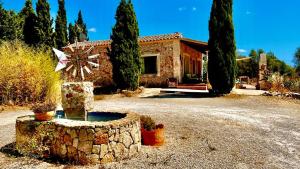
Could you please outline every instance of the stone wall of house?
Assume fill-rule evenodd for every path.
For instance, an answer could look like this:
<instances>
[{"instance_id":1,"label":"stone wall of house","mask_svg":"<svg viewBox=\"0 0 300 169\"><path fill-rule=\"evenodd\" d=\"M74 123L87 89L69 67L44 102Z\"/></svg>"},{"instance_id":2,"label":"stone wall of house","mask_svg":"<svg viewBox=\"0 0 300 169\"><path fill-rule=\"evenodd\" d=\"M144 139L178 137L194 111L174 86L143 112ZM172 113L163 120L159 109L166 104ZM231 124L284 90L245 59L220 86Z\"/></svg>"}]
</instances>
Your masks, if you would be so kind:
<instances>
[{"instance_id":1,"label":"stone wall of house","mask_svg":"<svg viewBox=\"0 0 300 169\"><path fill-rule=\"evenodd\" d=\"M193 48L188 45L184 43L181 43L181 52L182 54L185 53L189 54L191 57L191 58L195 58L200 59L202 58L202 53L194 48Z\"/></svg>"},{"instance_id":2,"label":"stone wall of house","mask_svg":"<svg viewBox=\"0 0 300 169\"><path fill-rule=\"evenodd\" d=\"M180 55L181 49L181 44L180 40L175 40L173 44L174 48L173 49L173 58L174 64L173 62L174 68L174 75L173 77L177 79L181 84L182 80L182 76L183 77L181 73L181 59Z\"/></svg>"},{"instance_id":3,"label":"stone wall of house","mask_svg":"<svg viewBox=\"0 0 300 169\"><path fill-rule=\"evenodd\" d=\"M192 65L192 60L194 59L200 61L200 65L199 65L201 69L202 63L202 52L197 50L194 48L184 43L181 43L181 56L185 55L183 54L188 54L190 57L190 65ZM190 66L190 70L191 68L193 66ZM201 73L200 71L199 73ZM182 71L183 73L183 70Z\"/></svg>"},{"instance_id":4,"label":"stone wall of house","mask_svg":"<svg viewBox=\"0 0 300 169\"><path fill-rule=\"evenodd\" d=\"M95 68L92 76L90 76L88 80L94 82L95 86L108 86L113 84L112 75L112 64L108 55L107 46L96 46L92 51L93 54L100 54L99 61L99 68Z\"/></svg>"},{"instance_id":5,"label":"stone wall of house","mask_svg":"<svg viewBox=\"0 0 300 169\"><path fill-rule=\"evenodd\" d=\"M161 86L166 86L167 80L169 78L175 77L174 76L174 42L175 41L171 40L169 41L151 42L147 43L143 43L141 46L141 54L144 55L159 54L160 66L160 70L158 74L156 75L142 75L140 81L141 85L150 86L156 86L154 87Z\"/></svg>"},{"instance_id":6,"label":"stone wall of house","mask_svg":"<svg viewBox=\"0 0 300 169\"><path fill-rule=\"evenodd\" d=\"M167 41L166 40L162 41L150 42L145 42L141 44L141 54L144 55L159 54L160 64L160 70L159 74L155 75L141 75L140 82L141 85L150 86L166 86L167 79L172 77L181 78L180 71L180 47L179 40L171 40ZM99 62L100 67L97 69L93 69L93 74L85 76L87 81L92 81L97 86L108 86L113 84L112 75L112 65L110 61L109 57L107 53L107 46L96 46L91 52L91 54L100 54ZM69 52L67 47L64 51Z\"/></svg>"},{"instance_id":7,"label":"stone wall of house","mask_svg":"<svg viewBox=\"0 0 300 169\"><path fill-rule=\"evenodd\" d=\"M85 81L89 81L93 82L95 86L108 86L113 84L112 75L112 65L109 58L107 48L109 46L95 46L91 51L89 55L91 55L100 54L100 55L94 62L98 61L99 67L97 68L92 68L89 66L90 67L92 72L91 74L86 74L85 72ZM74 79L71 74L73 72L71 71L67 72L63 70L63 74L65 79L68 81L74 81ZM71 50L68 48L64 48L64 50L63 51L68 54L72 54ZM86 50L90 48L88 45L85 49Z\"/></svg>"},{"instance_id":8,"label":"stone wall of house","mask_svg":"<svg viewBox=\"0 0 300 169\"><path fill-rule=\"evenodd\" d=\"M62 160L78 164L91 164L115 162L133 157L137 155L141 149L140 117L134 113L127 113L123 119L109 122L98 122L76 121L65 120L61 119L44 122L35 121L32 116L19 117L16 122L16 143L17 149L21 154L28 155L33 155L36 157L53 157Z\"/></svg>"}]
</instances>

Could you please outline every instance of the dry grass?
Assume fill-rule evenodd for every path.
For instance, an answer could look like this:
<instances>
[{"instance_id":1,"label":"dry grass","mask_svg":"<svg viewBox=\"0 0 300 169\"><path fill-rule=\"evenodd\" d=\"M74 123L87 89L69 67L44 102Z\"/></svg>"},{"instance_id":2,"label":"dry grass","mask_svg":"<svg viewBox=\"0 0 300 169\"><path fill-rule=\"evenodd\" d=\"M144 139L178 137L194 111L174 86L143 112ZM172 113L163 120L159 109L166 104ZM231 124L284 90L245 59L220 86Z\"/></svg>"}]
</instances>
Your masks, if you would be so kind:
<instances>
[{"instance_id":1,"label":"dry grass","mask_svg":"<svg viewBox=\"0 0 300 169\"><path fill-rule=\"evenodd\" d=\"M139 89L138 87L138 89L134 91L124 90L116 94L108 94L94 95L94 99L96 100L100 100L113 99L125 97L137 97L144 92L144 89L140 87Z\"/></svg>"},{"instance_id":2,"label":"dry grass","mask_svg":"<svg viewBox=\"0 0 300 169\"><path fill-rule=\"evenodd\" d=\"M56 101L58 96L60 92L59 85L60 87L60 74L55 72L54 73L55 66L54 62L51 57L51 51L46 51L42 49L31 48L21 42L15 41L11 42L3 42L0 46L0 99L3 103L7 103L11 101L15 104L20 104L29 103L47 100L52 100Z\"/></svg>"},{"instance_id":3,"label":"dry grass","mask_svg":"<svg viewBox=\"0 0 300 169\"><path fill-rule=\"evenodd\" d=\"M134 91L124 90L120 93L126 97L136 97L142 93L143 93L144 89L141 87L138 88L138 89Z\"/></svg>"},{"instance_id":4,"label":"dry grass","mask_svg":"<svg viewBox=\"0 0 300 169\"><path fill-rule=\"evenodd\" d=\"M224 98L229 99L242 99L246 97L245 95L234 94L230 93L232 94L225 95Z\"/></svg>"},{"instance_id":5,"label":"dry grass","mask_svg":"<svg viewBox=\"0 0 300 169\"><path fill-rule=\"evenodd\" d=\"M102 94L100 95L94 95L94 99L95 101L102 100L113 99L125 97L121 94Z\"/></svg>"}]
</instances>

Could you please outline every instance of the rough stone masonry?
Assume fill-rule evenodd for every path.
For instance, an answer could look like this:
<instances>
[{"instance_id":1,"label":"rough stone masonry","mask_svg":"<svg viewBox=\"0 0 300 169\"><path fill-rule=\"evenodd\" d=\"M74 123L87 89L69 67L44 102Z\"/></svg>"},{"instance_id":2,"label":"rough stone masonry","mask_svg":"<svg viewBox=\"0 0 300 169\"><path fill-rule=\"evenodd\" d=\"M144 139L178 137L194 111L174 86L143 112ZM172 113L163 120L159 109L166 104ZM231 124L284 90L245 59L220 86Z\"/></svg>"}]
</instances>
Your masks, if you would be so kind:
<instances>
[{"instance_id":1,"label":"rough stone masonry","mask_svg":"<svg viewBox=\"0 0 300 169\"><path fill-rule=\"evenodd\" d=\"M45 122L34 121L34 116L26 116L18 118L16 124L16 144L19 152L25 155L33 155L37 157L55 157L58 159L78 164L89 164L106 163L118 161L136 156L141 149L141 147L140 116L134 113L126 113L123 119L106 122L72 121L74 120L58 119Z\"/></svg>"},{"instance_id":2,"label":"rough stone masonry","mask_svg":"<svg viewBox=\"0 0 300 169\"><path fill-rule=\"evenodd\" d=\"M62 106L64 110L65 114L68 119L74 119L87 120L87 112L92 110L93 108L94 101L93 88L93 83L91 82L69 82L63 84L61 89L62 93Z\"/></svg>"}]
</instances>

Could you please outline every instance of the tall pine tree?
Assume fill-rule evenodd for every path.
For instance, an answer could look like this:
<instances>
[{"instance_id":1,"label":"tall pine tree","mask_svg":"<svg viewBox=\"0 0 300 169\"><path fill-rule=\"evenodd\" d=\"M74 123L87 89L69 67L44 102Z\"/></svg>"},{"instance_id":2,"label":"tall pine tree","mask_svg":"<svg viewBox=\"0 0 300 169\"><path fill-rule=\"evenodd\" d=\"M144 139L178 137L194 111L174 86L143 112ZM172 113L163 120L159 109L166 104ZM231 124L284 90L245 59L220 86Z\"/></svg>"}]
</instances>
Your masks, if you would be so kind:
<instances>
[{"instance_id":1,"label":"tall pine tree","mask_svg":"<svg viewBox=\"0 0 300 169\"><path fill-rule=\"evenodd\" d=\"M230 92L235 84L236 72L236 50L234 34L234 29L232 15L232 10L233 0L214 0L212 5L210 18L209 25L209 39L208 44L209 48L208 71L209 80L211 84L214 91L220 94L226 94Z\"/></svg>"},{"instance_id":2,"label":"tall pine tree","mask_svg":"<svg viewBox=\"0 0 300 169\"><path fill-rule=\"evenodd\" d=\"M50 6L47 0L38 0L37 5L36 3L37 21L38 38L39 43L47 46L52 47L54 44L53 32L52 27L53 20L51 19L50 12Z\"/></svg>"},{"instance_id":3,"label":"tall pine tree","mask_svg":"<svg viewBox=\"0 0 300 169\"><path fill-rule=\"evenodd\" d=\"M140 55L140 50L138 42L139 32L138 24L136 18L133 6L130 0L128 2L125 0L121 0L121 1L117 9L115 19L116 19L116 23L112 30L111 41L112 39L111 47L111 51L109 51L110 58L113 66L113 79L118 89L125 89L134 90L138 88L139 82L139 77L141 68Z\"/></svg>"},{"instance_id":4,"label":"tall pine tree","mask_svg":"<svg viewBox=\"0 0 300 169\"><path fill-rule=\"evenodd\" d=\"M23 32L23 36L25 43L29 45L34 45L35 47L38 43L38 36L36 28L37 23L37 19L32 6L32 0L26 0L24 8L21 10L20 15L20 16L24 18Z\"/></svg>"},{"instance_id":5,"label":"tall pine tree","mask_svg":"<svg viewBox=\"0 0 300 169\"><path fill-rule=\"evenodd\" d=\"M68 29L68 34L69 32L68 37L69 43L73 44L74 42L75 44L75 40L77 36L76 30L74 26L70 23Z\"/></svg>"},{"instance_id":6,"label":"tall pine tree","mask_svg":"<svg viewBox=\"0 0 300 169\"><path fill-rule=\"evenodd\" d=\"M75 24L75 28L78 40L81 41L83 41L88 40L88 36L87 27L83 20L83 18L81 10L80 10L78 14L78 16L77 20Z\"/></svg>"},{"instance_id":7,"label":"tall pine tree","mask_svg":"<svg viewBox=\"0 0 300 169\"><path fill-rule=\"evenodd\" d=\"M67 29L67 20L65 6L65 1L63 0L58 0L59 7L58 12L56 19L55 30L56 35L55 38L56 44L59 49L67 45L68 38Z\"/></svg>"}]
</instances>

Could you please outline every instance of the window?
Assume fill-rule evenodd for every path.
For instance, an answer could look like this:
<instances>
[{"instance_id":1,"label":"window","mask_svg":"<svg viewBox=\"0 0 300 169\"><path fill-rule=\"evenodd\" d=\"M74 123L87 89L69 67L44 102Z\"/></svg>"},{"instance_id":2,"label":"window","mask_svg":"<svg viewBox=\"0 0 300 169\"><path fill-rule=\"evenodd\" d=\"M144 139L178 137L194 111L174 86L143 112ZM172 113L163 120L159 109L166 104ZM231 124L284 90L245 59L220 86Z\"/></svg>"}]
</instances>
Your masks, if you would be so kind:
<instances>
[{"instance_id":1,"label":"window","mask_svg":"<svg viewBox=\"0 0 300 169\"><path fill-rule=\"evenodd\" d=\"M193 74L194 74L198 73L196 71L196 62L193 58L192 62L193 68Z\"/></svg>"},{"instance_id":2,"label":"window","mask_svg":"<svg viewBox=\"0 0 300 169\"><path fill-rule=\"evenodd\" d=\"M189 74L190 72L189 68L190 69L189 67L190 65L190 60L189 56L185 56L184 59L184 72L185 74Z\"/></svg>"},{"instance_id":3,"label":"window","mask_svg":"<svg viewBox=\"0 0 300 169\"><path fill-rule=\"evenodd\" d=\"M144 66L144 70L143 73L146 74L156 74L158 73L157 66L157 56L145 56L147 57L143 57Z\"/></svg>"}]
</instances>

